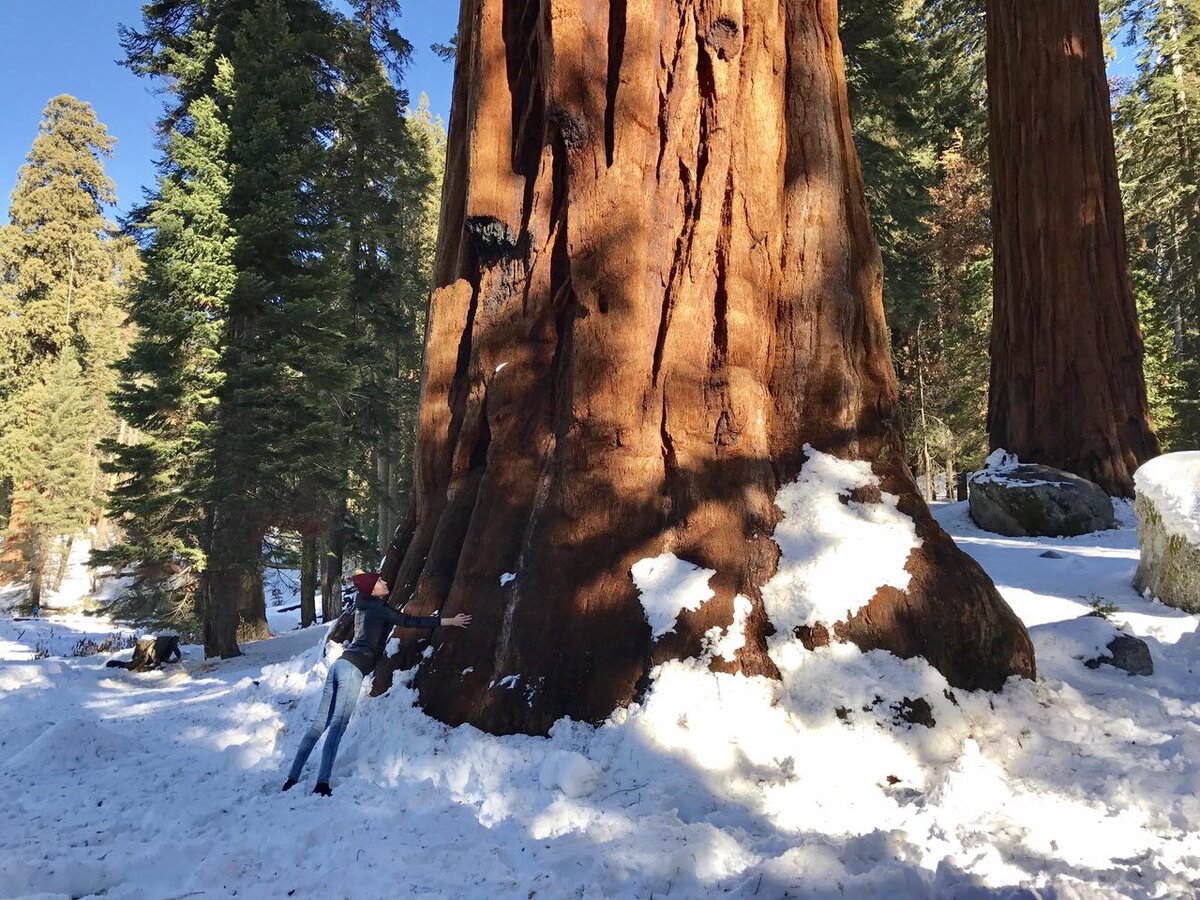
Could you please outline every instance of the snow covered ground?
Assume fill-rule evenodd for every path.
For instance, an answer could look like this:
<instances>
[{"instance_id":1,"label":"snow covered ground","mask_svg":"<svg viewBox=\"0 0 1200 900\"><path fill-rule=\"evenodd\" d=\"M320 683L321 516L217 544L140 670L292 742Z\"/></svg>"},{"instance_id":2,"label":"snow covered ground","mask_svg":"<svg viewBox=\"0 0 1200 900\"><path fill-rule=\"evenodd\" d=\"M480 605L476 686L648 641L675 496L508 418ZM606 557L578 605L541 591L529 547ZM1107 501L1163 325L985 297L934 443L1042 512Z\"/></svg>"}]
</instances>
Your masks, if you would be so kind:
<instances>
[{"instance_id":1,"label":"snow covered ground","mask_svg":"<svg viewBox=\"0 0 1200 900\"><path fill-rule=\"evenodd\" d=\"M469 728L448 729L415 710L405 685L360 703L335 770L333 799L310 796L311 783L281 795L282 773L312 712L325 674L319 628L290 632L246 648L246 656L220 664L189 656L183 666L145 676L103 668L105 657L31 660L0 642L0 757L5 814L0 820L0 897L213 898L375 898L390 896L477 898L1037 898L1194 898L1200 882L1200 698L1198 618L1139 598L1129 585L1138 559L1132 514L1121 504L1121 530L1063 540L1002 538L975 530L962 503L938 508L938 519L988 571L1030 628L1038 651L1039 683L1014 683L1001 695L952 692L928 665L840 647L788 658L786 683L713 674L681 662L663 668L643 706L618 713L601 729L562 722L550 739L489 737ZM1119 606L1111 620L1148 641L1156 667L1151 678L1081 664L1111 640L1115 625L1085 616L1092 601ZM897 722L895 706L920 696L930 703L934 728Z\"/></svg>"}]
</instances>

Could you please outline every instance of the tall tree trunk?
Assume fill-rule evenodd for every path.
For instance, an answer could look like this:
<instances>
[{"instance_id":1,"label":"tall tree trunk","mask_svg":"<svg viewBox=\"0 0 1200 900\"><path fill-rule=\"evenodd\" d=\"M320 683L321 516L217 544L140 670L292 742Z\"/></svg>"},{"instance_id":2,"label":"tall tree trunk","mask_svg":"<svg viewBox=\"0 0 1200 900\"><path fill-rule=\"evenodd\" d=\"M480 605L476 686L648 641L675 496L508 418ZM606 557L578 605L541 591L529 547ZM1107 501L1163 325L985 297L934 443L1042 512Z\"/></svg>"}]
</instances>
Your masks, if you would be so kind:
<instances>
[{"instance_id":1,"label":"tall tree trunk","mask_svg":"<svg viewBox=\"0 0 1200 900\"><path fill-rule=\"evenodd\" d=\"M921 423L922 463L924 471L924 483L923 498L927 501L935 499L935 488L932 469L932 458L929 445L929 435L925 401L925 389L923 360L922 323L918 323L916 335L917 345L917 358L919 413Z\"/></svg>"},{"instance_id":2,"label":"tall tree trunk","mask_svg":"<svg viewBox=\"0 0 1200 900\"><path fill-rule=\"evenodd\" d=\"M988 69L995 266L991 385L988 424L992 447L1003 447L1028 461L1052 465L1093 480L1113 495L1132 496L1135 468L1160 451L1149 423L1143 368L1143 349L1130 278L1097 0L1059 0L1031 3L1020 0L988 0Z\"/></svg>"},{"instance_id":3,"label":"tall tree trunk","mask_svg":"<svg viewBox=\"0 0 1200 900\"><path fill-rule=\"evenodd\" d=\"M389 434L385 433L381 438L376 454L376 476L378 484L377 492L377 547L382 548L387 545L395 527L391 515L391 467Z\"/></svg>"},{"instance_id":4,"label":"tall tree trunk","mask_svg":"<svg viewBox=\"0 0 1200 900\"><path fill-rule=\"evenodd\" d=\"M262 578L261 541L253 526L241 510L234 505L220 504L211 517L208 562L202 584L205 657L231 658L240 655L239 641L269 636L265 618L265 599L261 595Z\"/></svg>"},{"instance_id":5,"label":"tall tree trunk","mask_svg":"<svg viewBox=\"0 0 1200 900\"><path fill-rule=\"evenodd\" d=\"M337 510L331 520L327 536L327 547L324 559L322 590L322 621L327 623L336 620L342 613L341 594L341 585L343 574L343 561L346 539L345 527L348 510L347 499L341 498Z\"/></svg>"},{"instance_id":6,"label":"tall tree trunk","mask_svg":"<svg viewBox=\"0 0 1200 900\"><path fill-rule=\"evenodd\" d=\"M318 575L317 571L318 567L317 548L318 540L316 534L302 534L301 553L300 586L301 627L306 628L316 623L316 596Z\"/></svg>"},{"instance_id":7,"label":"tall tree trunk","mask_svg":"<svg viewBox=\"0 0 1200 900\"><path fill-rule=\"evenodd\" d=\"M490 730L543 733L562 715L596 722L637 697L658 662L701 655L709 628L731 626L736 595L752 602L743 646L721 670L776 676L765 639L772 630L760 590L777 569L775 492L800 474L808 444L841 458L868 461L923 540L908 558L909 588L883 587L853 616L796 631L809 648L833 639L930 659L956 686L998 688L1010 674L1034 674L1029 636L982 571L936 526L905 464L881 293L881 274L852 139L835 0L745 0L737 4L666 4L648 0L464 0L443 206L428 329L411 518L396 532L383 573L414 612L473 613L467 632L444 633L416 674L420 702L433 716ZM666 552L714 571L712 600L679 616L675 631L654 642L630 572L634 563ZM493 688L509 675L519 676L522 691ZM411 659L412 637L393 664Z\"/></svg>"},{"instance_id":8,"label":"tall tree trunk","mask_svg":"<svg viewBox=\"0 0 1200 900\"><path fill-rule=\"evenodd\" d=\"M245 567L241 576L249 585L248 590L239 591L238 628L238 642L246 642L265 639L271 636L266 616L265 588L263 567L260 560L258 564Z\"/></svg>"}]
</instances>

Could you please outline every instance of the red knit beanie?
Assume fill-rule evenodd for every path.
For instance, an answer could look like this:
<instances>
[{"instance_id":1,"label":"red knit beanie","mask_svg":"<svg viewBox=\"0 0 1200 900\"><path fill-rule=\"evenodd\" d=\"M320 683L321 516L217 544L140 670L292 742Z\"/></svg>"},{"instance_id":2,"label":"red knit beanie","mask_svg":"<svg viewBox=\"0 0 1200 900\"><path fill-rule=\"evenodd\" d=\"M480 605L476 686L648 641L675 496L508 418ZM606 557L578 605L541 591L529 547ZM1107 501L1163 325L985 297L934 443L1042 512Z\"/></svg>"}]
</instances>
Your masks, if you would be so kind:
<instances>
[{"instance_id":1,"label":"red knit beanie","mask_svg":"<svg viewBox=\"0 0 1200 900\"><path fill-rule=\"evenodd\" d=\"M363 594L370 595L381 576L379 572L358 573L352 577L352 582L357 591Z\"/></svg>"}]
</instances>

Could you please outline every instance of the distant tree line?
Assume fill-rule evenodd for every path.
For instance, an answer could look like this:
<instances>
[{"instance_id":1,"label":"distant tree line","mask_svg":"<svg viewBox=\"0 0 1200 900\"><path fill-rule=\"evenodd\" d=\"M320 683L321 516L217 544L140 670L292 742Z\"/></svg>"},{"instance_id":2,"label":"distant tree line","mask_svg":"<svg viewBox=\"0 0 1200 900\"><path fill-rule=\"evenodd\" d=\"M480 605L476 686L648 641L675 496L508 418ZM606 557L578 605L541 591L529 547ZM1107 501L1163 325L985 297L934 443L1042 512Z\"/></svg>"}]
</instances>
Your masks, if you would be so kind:
<instances>
[{"instance_id":1,"label":"distant tree line","mask_svg":"<svg viewBox=\"0 0 1200 900\"><path fill-rule=\"evenodd\" d=\"M395 28L395 0L358 0L346 15L321 0L167 0L146 6L142 23L121 32L128 67L166 87L158 179L120 232L102 216L116 197L100 163L113 144L87 104L65 97L52 101L18 185L2 239L0 401L6 423L3 445L5 557L12 578L32 575L34 602L43 579L66 559L71 536L96 526L93 561L133 576L115 611L126 618L202 623L209 653L236 655L237 641L267 634L263 584L264 540L293 544L300 559L305 622L315 622L317 583L324 579L325 617L339 613L343 559L372 559L402 513L409 476L425 308L446 137L424 100L412 111L400 79L410 48Z\"/></svg>"}]
</instances>

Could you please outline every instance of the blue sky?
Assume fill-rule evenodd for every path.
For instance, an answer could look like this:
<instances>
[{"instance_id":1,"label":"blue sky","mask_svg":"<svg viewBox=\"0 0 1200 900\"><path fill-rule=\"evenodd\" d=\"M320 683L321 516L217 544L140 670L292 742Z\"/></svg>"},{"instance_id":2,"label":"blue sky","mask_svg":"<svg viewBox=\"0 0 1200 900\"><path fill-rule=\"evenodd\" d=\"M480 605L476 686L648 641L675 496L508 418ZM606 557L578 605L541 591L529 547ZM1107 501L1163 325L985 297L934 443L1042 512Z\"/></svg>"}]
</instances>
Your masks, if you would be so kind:
<instances>
[{"instance_id":1,"label":"blue sky","mask_svg":"<svg viewBox=\"0 0 1200 900\"><path fill-rule=\"evenodd\" d=\"M162 106L152 80L138 78L116 63L121 56L117 32L119 24L139 25L143 0L0 0L0 34L6 36L4 53L0 53L0 193L0 218L6 220L10 195L19 169L34 138L43 108L51 97L67 92L91 103L118 142L113 158L105 165L117 185L120 211L126 211L140 199L142 186L153 182L155 151L153 128ZM453 66L429 51L431 42L445 42L457 28L458 4L452 0L410 0L403 12L399 28L416 49L405 82L414 103L421 92L428 93L433 111L448 121Z\"/></svg>"},{"instance_id":2,"label":"blue sky","mask_svg":"<svg viewBox=\"0 0 1200 900\"><path fill-rule=\"evenodd\" d=\"M0 34L8 36L0 61L0 216L6 220L9 199L17 172L35 136L40 114L48 99L60 93L69 93L91 103L118 141L114 157L106 165L118 188L120 211L126 211L139 200L142 186L152 182L155 155L153 127L162 105L151 81L137 78L116 63L121 55L117 34L118 24L139 24L142 0L0 0ZM448 121L453 65L437 58L429 49L430 42L447 40L456 28L458 4L452 0L410 0L400 23L402 33L414 44L414 55L406 79L413 103L421 92L428 93L433 111ZM1118 60L1110 68L1114 74L1125 74L1132 70L1133 50L1118 45Z\"/></svg>"}]
</instances>

